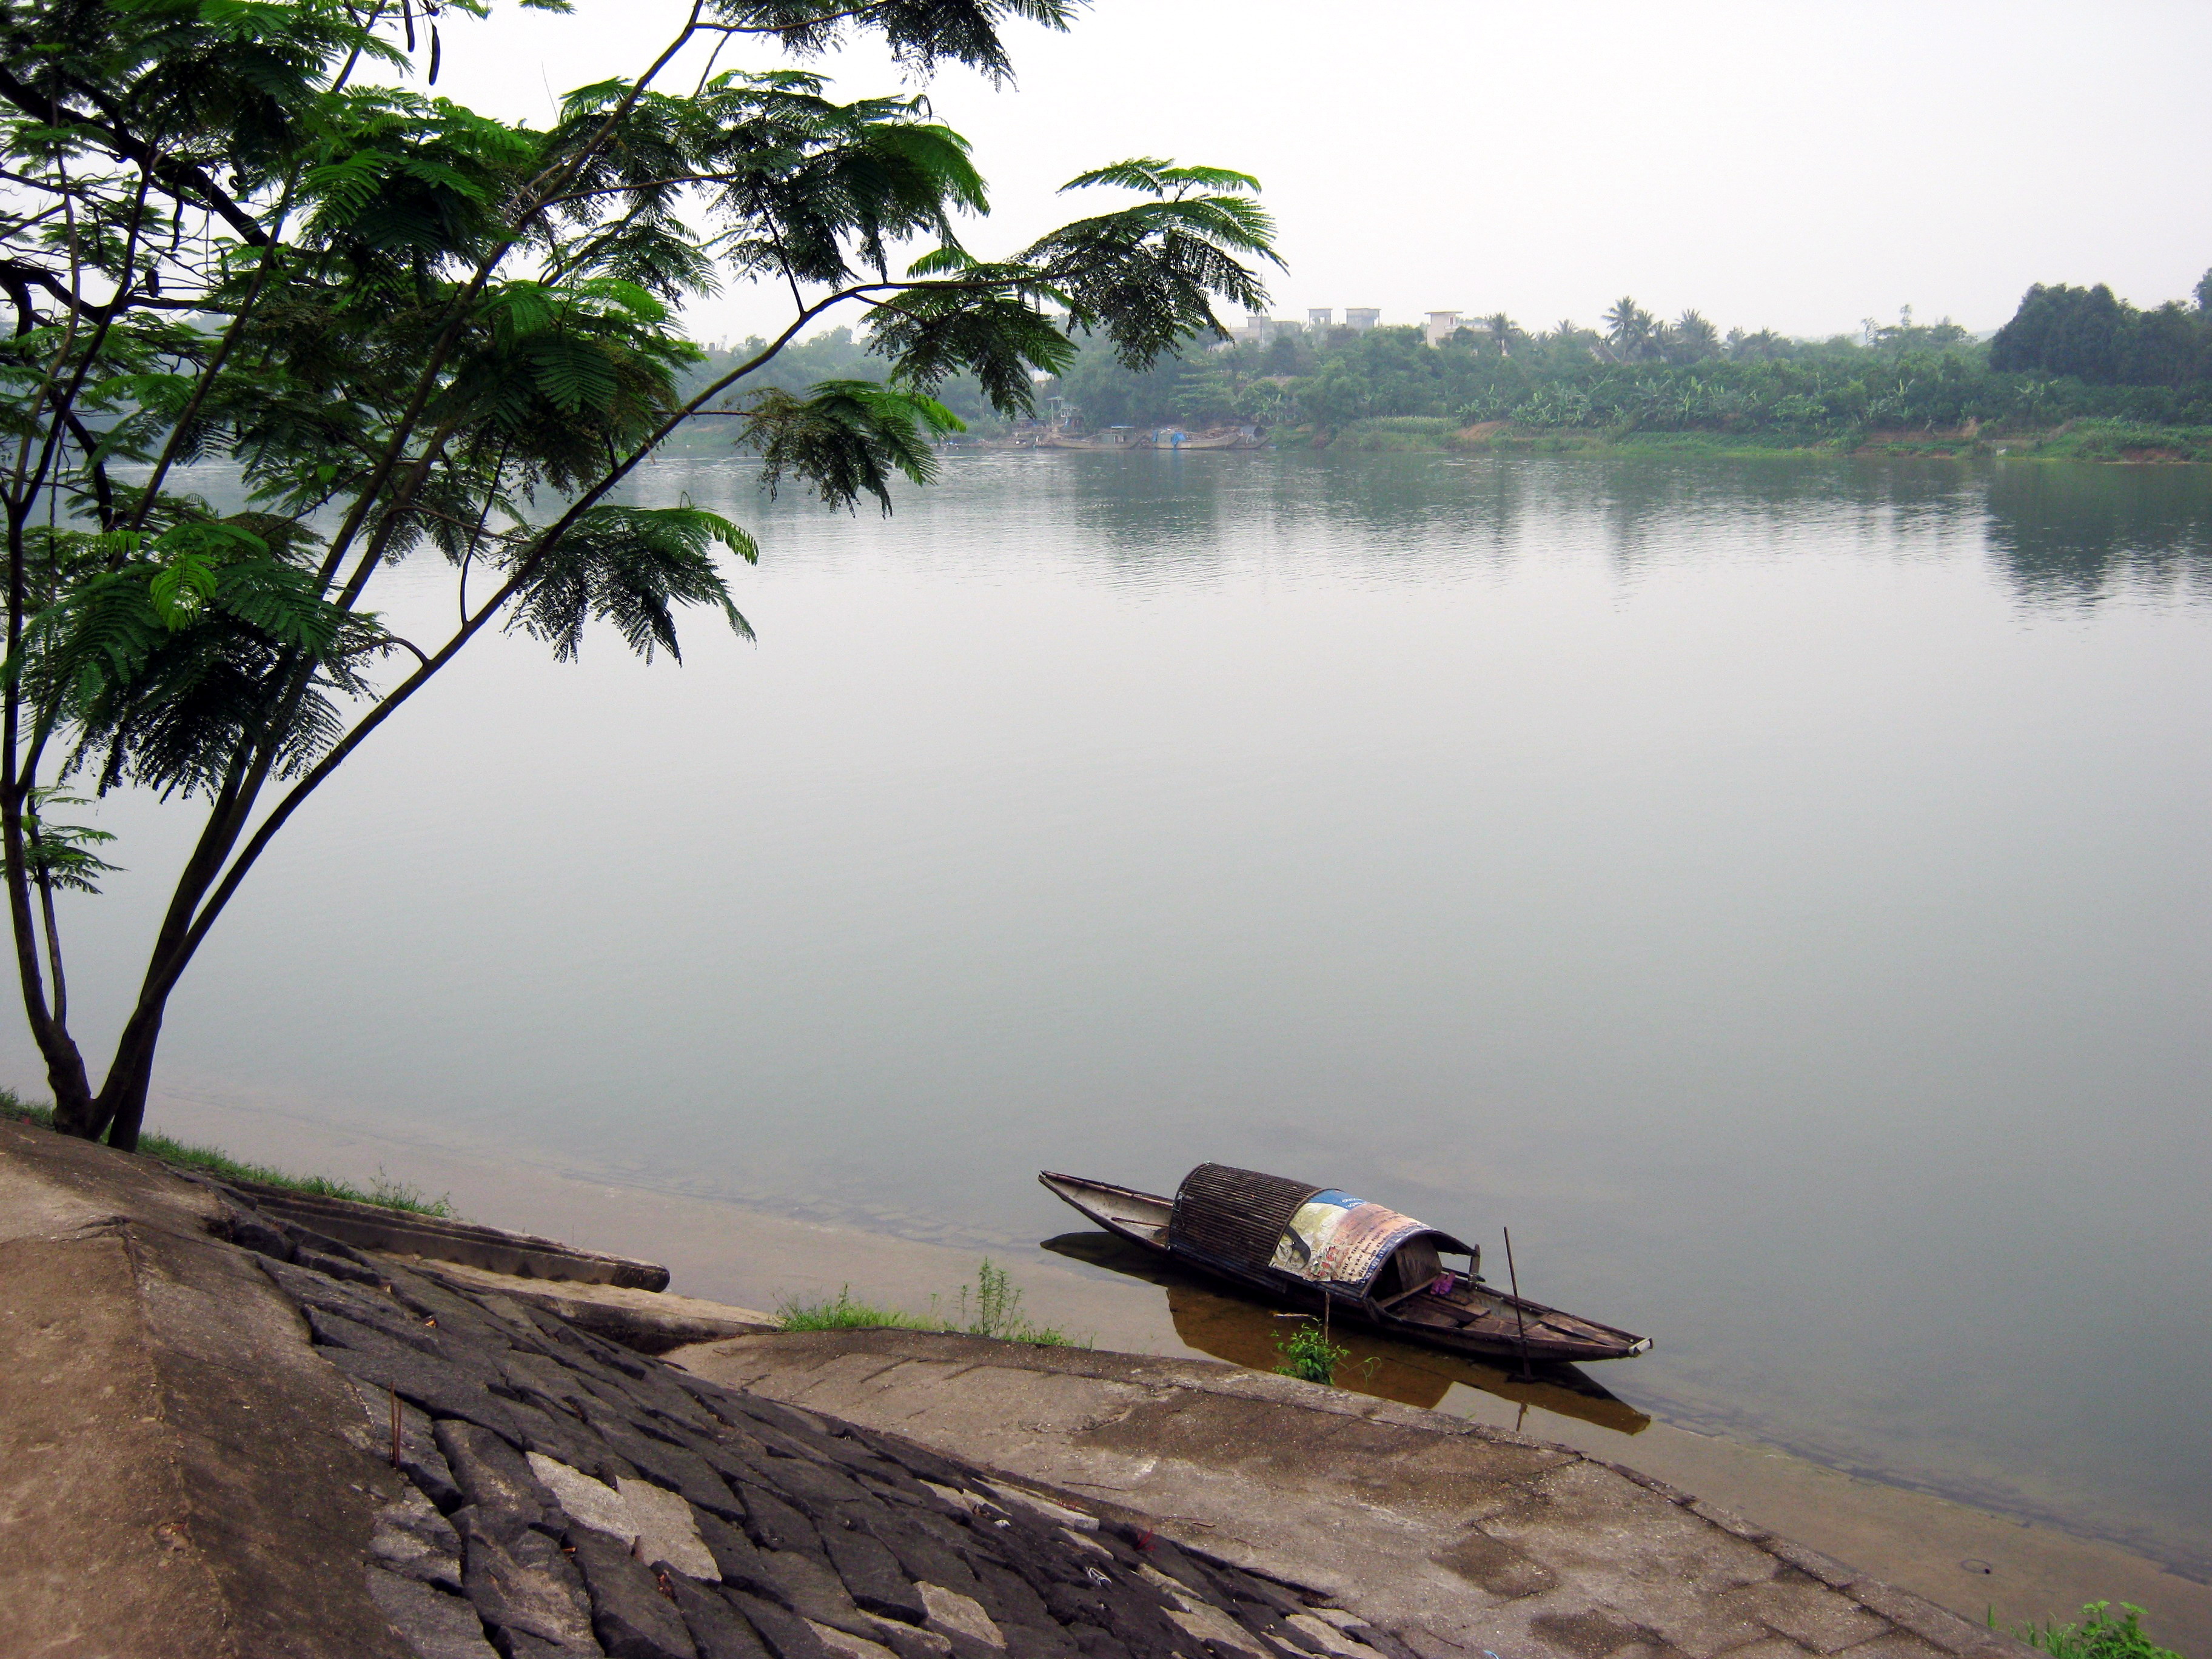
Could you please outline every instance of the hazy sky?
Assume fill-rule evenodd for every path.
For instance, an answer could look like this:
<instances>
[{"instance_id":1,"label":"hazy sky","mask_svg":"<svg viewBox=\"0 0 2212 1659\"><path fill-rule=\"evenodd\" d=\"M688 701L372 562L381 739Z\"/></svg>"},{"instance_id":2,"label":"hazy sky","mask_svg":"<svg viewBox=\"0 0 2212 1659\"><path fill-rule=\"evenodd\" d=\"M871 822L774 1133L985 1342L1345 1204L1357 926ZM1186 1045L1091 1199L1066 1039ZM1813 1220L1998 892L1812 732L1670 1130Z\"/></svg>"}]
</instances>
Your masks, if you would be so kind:
<instances>
[{"instance_id":1,"label":"hazy sky","mask_svg":"<svg viewBox=\"0 0 2212 1659\"><path fill-rule=\"evenodd\" d=\"M1276 314L1303 316L1307 306L1379 306L1391 322L1433 308L1509 312L1530 328L1571 318L1587 324L1623 292L1666 316L1693 305L1718 323L1825 335L1910 303L1923 321L1947 313L1978 330L1997 325L2031 281L2106 282L2138 304L2184 296L2212 261L2212 6L2201 0L2135 3L1486 3L1482 0L1229 3L1224 0L1099 0L1067 35L1012 27L1018 87L995 91L964 71L942 74L930 89L940 117L972 138L998 210L966 238L979 252L1005 251L1077 210L1052 191L1078 170L1137 153L1236 167L1263 179L1289 270L1272 281ZM501 3L489 24L455 23L438 90L487 111L544 122L553 93L647 64L683 11L665 0L577 0L574 16L550 18ZM694 326L706 338L769 329L788 318L788 296L740 291L696 310ZM823 64L845 97L897 88L879 54L856 52Z\"/></svg>"}]
</instances>

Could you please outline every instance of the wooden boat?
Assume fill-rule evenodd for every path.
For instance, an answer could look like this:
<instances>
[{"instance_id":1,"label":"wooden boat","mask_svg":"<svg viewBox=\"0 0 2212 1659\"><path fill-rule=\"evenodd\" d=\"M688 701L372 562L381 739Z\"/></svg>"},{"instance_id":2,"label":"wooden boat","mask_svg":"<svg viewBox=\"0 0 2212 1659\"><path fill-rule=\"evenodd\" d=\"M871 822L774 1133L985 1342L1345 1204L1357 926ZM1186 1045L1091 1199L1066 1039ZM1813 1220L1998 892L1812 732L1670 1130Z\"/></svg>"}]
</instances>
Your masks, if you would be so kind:
<instances>
[{"instance_id":1,"label":"wooden boat","mask_svg":"<svg viewBox=\"0 0 2212 1659\"><path fill-rule=\"evenodd\" d=\"M1335 1382L1349 1390L1425 1409L1439 1408L1454 1385L1462 1385L1517 1407L1538 1408L1632 1437L1650 1427L1650 1417L1603 1387L1589 1370L1559 1362L1522 1366L1513 1358L1447 1351L1405 1341L1377 1328L1346 1322L1330 1326L1330 1338L1347 1356L1337 1367ZM1293 1317L1270 1297L1179 1264L1175 1258L1092 1225L1040 1241L1044 1251L1159 1287L1177 1340L1190 1349L1249 1369L1271 1371L1282 1358L1280 1346Z\"/></svg>"},{"instance_id":2,"label":"wooden boat","mask_svg":"<svg viewBox=\"0 0 2212 1659\"><path fill-rule=\"evenodd\" d=\"M1152 447L1151 435L1147 430L1127 426L1110 427L1097 432L1074 432L1054 425L1035 438L1032 447L1048 449L1121 452Z\"/></svg>"},{"instance_id":3,"label":"wooden boat","mask_svg":"<svg viewBox=\"0 0 2212 1659\"><path fill-rule=\"evenodd\" d=\"M1152 434L1151 443L1155 448L1180 453L1193 451L1258 449L1261 445L1255 429L1249 428L1213 428L1195 434L1178 428L1162 428Z\"/></svg>"},{"instance_id":4,"label":"wooden boat","mask_svg":"<svg viewBox=\"0 0 2212 1659\"><path fill-rule=\"evenodd\" d=\"M1528 1364L1584 1362L1643 1354L1652 1341L1506 1292L1482 1279L1479 1249L1394 1211L1343 1192L1225 1165L1205 1164L1189 1172L1173 1199L1048 1170L1038 1177L1047 1188L1107 1231L1296 1307L1320 1310L1429 1346ZM1463 1271L1448 1269L1443 1256L1465 1257Z\"/></svg>"}]
</instances>

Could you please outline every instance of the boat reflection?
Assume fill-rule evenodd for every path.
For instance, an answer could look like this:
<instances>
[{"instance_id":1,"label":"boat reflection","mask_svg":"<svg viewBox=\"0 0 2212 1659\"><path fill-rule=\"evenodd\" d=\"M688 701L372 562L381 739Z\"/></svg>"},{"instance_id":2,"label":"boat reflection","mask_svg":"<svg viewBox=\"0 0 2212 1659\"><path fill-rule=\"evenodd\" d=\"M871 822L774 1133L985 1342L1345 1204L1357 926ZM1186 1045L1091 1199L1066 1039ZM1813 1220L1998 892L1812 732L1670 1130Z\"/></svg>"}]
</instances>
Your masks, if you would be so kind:
<instances>
[{"instance_id":1,"label":"boat reflection","mask_svg":"<svg viewBox=\"0 0 2212 1659\"><path fill-rule=\"evenodd\" d=\"M1338 1327L1331 1332L1333 1342L1349 1352L1335 1375L1339 1387L1425 1409L1437 1409L1455 1382L1526 1409L1536 1407L1630 1436L1649 1426L1650 1418L1571 1365L1542 1365L1526 1378L1463 1356L1415 1346L1354 1328ZM1276 1343L1292 1328L1293 1317L1261 1302L1245 1299L1185 1273L1168 1259L1105 1232L1084 1231L1042 1240L1042 1249L1163 1287L1176 1336L1189 1347L1233 1364L1271 1372L1279 1361Z\"/></svg>"}]
</instances>

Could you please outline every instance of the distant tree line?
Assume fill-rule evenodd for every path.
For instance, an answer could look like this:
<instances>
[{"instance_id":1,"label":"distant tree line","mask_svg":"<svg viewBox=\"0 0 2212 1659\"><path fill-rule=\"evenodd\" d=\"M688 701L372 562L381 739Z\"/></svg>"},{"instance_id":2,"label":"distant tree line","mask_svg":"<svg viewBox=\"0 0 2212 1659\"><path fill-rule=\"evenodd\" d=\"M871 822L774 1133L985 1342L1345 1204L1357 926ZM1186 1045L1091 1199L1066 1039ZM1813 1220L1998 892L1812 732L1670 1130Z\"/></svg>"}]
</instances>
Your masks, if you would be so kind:
<instances>
[{"instance_id":1,"label":"distant tree line","mask_svg":"<svg viewBox=\"0 0 2212 1659\"><path fill-rule=\"evenodd\" d=\"M1870 429L1955 428L1970 421L2043 427L2082 415L2179 425L2212 423L2212 272L2193 299L2142 313L2101 288L2034 287L1994 340L1983 343L1951 319L1917 325L1908 307L1893 325L1868 320L1861 333L1811 341L1734 328L1724 334L1695 309L1665 321L1625 295L1591 328L1569 320L1532 332L1502 313L1478 319L1433 348L1416 327L1279 334L1270 343L1193 348L1139 374L1122 368L1106 349L1086 349L1048 390L1069 399L1092 425L1248 422L1275 429L1308 428L1323 438L1358 422L1412 416L1547 429L1764 431L1814 440Z\"/></svg>"},{"instance_id":2,"label":"distant tree line","mask_svg":"<svg viewBox=\"0 0 2212 1659\"><path fill-rule=\"evenodd\" d=\"M1091 426L1246 423L1330 438L1360 422L1416 417L1466 425L1498 420L1527 429L1759 433L1814 441L1866 430L1955 429L1968 422L2044 428L2077 416L2185 425L2212 423L2212 271L2192 297L2142 312L2105 288L2032 287L2014 318L1985 343L1949 319L1918 324L1907 307L1893 324L1867 319L1859 333L1814 341L1734 327L1724 333L1694 308L1665 320L1624 295L1590 327L1569 320L1530 331L1503 312L1473 321L1437 348L1413 326L1279 334L1267 345L1194 345L1139 372L1122 367L1109 349L1086 349L1043 392L1073 403ZM848 329L838 329L788 348L757 380L798 393L819 381L880 377L884 363ZM975 430L1000 425L978 386L965 377L945 382L936 395ZM735 434L711 418L693 421L665 450L693 454L723 453ZM762 348L753 340L710 348L690 376L702 386Z\"/></svg>"}]
</instances>

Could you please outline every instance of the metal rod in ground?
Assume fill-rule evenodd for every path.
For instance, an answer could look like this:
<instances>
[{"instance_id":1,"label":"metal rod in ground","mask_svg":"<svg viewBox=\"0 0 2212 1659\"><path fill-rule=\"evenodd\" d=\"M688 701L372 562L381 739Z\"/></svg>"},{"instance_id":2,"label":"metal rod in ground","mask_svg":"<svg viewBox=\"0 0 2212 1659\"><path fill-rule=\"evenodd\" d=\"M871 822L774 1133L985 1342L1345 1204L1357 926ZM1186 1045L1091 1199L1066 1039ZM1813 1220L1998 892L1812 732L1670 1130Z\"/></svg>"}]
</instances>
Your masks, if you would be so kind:
<instances>
[{"instance_id":1,"label":"metal rod in ground","mask_svg":"<svg viewBox=\"0 0 2212 1659\"><path fill-rule=\"evenodd\" d=\"M1504 1234L1509 1264L1509 1278L1515 1305L1516 1329L1522 1364L1521 1373L1524 1379L1533 1375L1528 1358L1525 1334L1525 1325L1517 1285L1517 1276L1510 1239L1510 1228L1504 1228Z\"/></svg>"}]
</instances>

